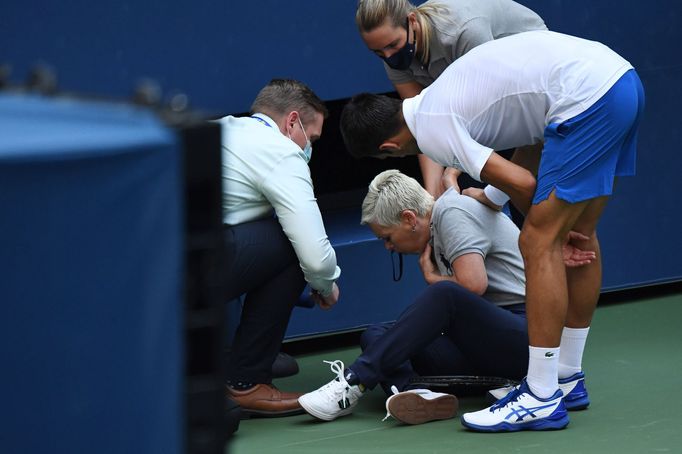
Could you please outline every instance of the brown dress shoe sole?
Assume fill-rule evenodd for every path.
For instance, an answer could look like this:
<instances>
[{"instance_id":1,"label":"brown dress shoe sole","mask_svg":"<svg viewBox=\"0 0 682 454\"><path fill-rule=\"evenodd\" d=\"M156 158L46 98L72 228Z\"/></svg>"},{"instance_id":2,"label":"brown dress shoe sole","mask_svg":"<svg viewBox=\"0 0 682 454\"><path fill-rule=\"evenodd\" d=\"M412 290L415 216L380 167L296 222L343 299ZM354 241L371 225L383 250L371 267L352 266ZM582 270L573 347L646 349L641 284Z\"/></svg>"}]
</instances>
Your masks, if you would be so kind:
<instances>
[{"instance_id":1,"label":"brown dress shoe sole","mask_svg":"<svg viewBox=\"0 0 682 454\"><path fill-rule=\"evenodd\" d=\"M424 423L435 420L441 420L453 418L457 414L458 406L458 399L453 395L446 395L431 400L425 399L417 394L413 393L402 393L391 398L388 404L388 409L391 415L396 419L406 424L414 425Z\"/></svg>"},{"instance_id":2,"label":"brown dress shoe sole","mask_svg":"<svg viewBox=\"0 0 682 454\"><path fill-rule=\"evenodd\" d=\"M272 411L258 410L254 410L242 408L241 415L242 420L246 419L255 418L270 418L292 416L303 414L305 414L305 410L302 408L298 408L290 410Z\"/></svg>"}]
</instances>

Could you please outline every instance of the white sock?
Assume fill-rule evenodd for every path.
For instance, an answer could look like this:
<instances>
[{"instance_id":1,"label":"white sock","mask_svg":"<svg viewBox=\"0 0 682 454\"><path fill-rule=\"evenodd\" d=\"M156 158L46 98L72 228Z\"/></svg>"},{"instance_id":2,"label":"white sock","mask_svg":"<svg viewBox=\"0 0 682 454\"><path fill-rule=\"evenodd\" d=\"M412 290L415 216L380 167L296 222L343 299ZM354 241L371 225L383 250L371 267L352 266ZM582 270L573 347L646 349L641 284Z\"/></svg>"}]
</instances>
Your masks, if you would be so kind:
<instances>
[{"instance_id":1,"label":"white sock","mask_svg":"<svg viewBox=\"0 0 682 454\"><path fill-rule=\"evenodd\" d=\"M547 398L553 395L558 388L558 368L560 351L560 347L552 348L535 347L529 346L529 363L527 379L528 386L537 397L543 398Z\"/></svg>"},{"instance_id":2,"label":"white sock","mask_svg":"<svg viewBox=\"0 0 682 454\"><path fill-rule=\"evenodd\" d=\"M561 341L560 345L561 351L559 358L558 378L567 378L576 373L582 371L582 358L589 330L589 327L585 328L572 328L564 327L562 333Z\"/></svg>"}]
</instances>

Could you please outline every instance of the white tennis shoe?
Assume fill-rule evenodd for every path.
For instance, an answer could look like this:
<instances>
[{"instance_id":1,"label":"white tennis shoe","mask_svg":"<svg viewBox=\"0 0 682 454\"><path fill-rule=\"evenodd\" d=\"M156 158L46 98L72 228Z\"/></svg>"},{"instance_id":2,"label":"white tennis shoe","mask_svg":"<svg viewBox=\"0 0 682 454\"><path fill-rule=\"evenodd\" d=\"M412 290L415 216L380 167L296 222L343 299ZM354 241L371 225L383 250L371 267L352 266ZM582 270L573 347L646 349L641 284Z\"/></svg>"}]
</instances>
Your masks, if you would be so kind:
<instances>
[{"instance_id":1,"label":"white tennis shoe","mask_svg":"<svg viewBox=\"0 0 682 454\"><path fill-rule=\"evenodd\" d=\"M336 361L324 361L325 363L330 364L332 372L337 374L336 378L327 384L314 391L299 397L298 401L303 408L311 415L319 419L326 421L330 421L342 416L350 414L363 394L358 385L349 385L343 374L345 367L342 361L338 360Z\"/></svg>"},{"instance_id":2,"label":"white tennis shoe","mask_svg":"<svg viewBox=\"0 0 682 454\"><path fill-rule=\"evenodd\" d=\"M570 421L564 404L562 391L558 389L555 394L546 399L535 396L529 388L525 378L519 386L514 388L504 397L488 408L476 412L466 413L461 417L461 421L464 426L472 430L482 432L507 432L525 430L550 430L561 429L567 426Z\"/></svg>"},{"instance_id":3,"label":"white tennis shoe","mask_svg":"<svg viewBox=\"0 0 682 454\"><path fill-rule=\"evenodd\" d=\"M559 379L558 385L564 395L564 402L567 410L572 411L586 409L590 403L588 393L585 384L585 376L583 372L578 372L570 377L563 379ZM488 397L493 403L506 396L516 386L507 386L488 391Z\"/></svg>"},{"instance_id":4,"label":"white tennis shoe","mask_svg":"<svg viewBox=\"0 0 682 454\"><path fill-rule=\"evenodd\" d=\"M559 387L564 394L564 402L567 409L571 411L576 410L582 410L587 408L590 403L588 393L585 384L585 377L583 372L579 372L569 377L563 379L559 379Z\"/></svg>"}]
</instances>

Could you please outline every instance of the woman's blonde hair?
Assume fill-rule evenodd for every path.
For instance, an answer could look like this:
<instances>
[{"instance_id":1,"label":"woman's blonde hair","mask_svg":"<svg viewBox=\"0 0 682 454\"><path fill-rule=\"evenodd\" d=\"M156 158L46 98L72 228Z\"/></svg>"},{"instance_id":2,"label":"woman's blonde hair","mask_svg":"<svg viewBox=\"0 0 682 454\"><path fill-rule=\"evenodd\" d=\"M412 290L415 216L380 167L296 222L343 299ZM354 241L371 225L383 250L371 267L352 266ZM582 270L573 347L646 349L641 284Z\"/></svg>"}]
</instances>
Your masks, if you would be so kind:
<instances>
[{"instance_id":1,"label":"woman's blonde hair","mask_svg":"<svg viewBox=\"0 0 682 454\"><path fill-rule=\"evenodd\" d=\"M425 217L431 212L434 202L433 197L414 179L403 174L397 170L386 170L375 177L370 184L367 194L363 201L362 208L361 224L372 223L387 227L400 224L401 220L401 213L405 210L412 210L420 217Z\"/></svg>"},{"instance_id":2,"label":"woman's blonde hair","mask_svg":"<svg viewBox=\"0 0 682 454\"><path fill-rule=\"evenodd\" d=\"M447 10L447 6L440 3L426 3L416 7L407 0L359 0L356 15L356 24L361 33L369 32L380 26L389 18L393 27L403 27L407 16L410 12L414 12L421 31L418 42L419 47L418 51L423 65L428 63L430 42L435 17L443 17Z\"/></svg>"}]
</instances>

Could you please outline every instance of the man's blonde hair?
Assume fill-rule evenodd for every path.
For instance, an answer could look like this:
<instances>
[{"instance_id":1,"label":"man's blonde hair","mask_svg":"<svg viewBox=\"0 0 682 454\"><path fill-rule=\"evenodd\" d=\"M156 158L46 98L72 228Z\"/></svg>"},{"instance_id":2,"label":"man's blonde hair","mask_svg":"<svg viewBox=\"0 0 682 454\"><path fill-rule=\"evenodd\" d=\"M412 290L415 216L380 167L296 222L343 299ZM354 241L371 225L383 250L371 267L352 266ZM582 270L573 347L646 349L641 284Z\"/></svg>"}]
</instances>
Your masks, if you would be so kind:
<instances>
[{"instance_id":1,"label":"man's blonde hair","mask_svg":"<svg viewBox=\"0 0 682 454\"><path fill-rule=\"evenodd\" d=\"M321 113L325 119L328 115L328 111L322 100L304 83L290 79L273 79L259 92L250 109L251 114L258 113L262 113L267 115L276 120L282 115L284 115L291 111L298 111L304 124L312 121L316 112Z\"/></svg>"}]
</instances>

